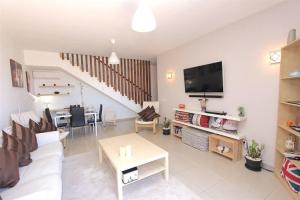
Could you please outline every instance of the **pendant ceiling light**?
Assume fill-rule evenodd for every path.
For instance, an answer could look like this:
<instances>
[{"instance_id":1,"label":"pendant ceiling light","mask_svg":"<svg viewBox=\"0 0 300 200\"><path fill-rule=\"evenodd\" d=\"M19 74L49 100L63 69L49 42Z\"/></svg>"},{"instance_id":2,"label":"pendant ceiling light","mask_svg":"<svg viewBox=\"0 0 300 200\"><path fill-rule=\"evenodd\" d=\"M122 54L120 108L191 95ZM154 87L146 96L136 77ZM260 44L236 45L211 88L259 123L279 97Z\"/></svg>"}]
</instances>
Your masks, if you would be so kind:
<instances>
[{"instance_id":1,"label":"pendant ceiling light","mask_svg":"<svg viewBox=\"0 0 300 200\"><path fill-rule=\"evenodd\" d=\"M134 31L139 32L150 32L156 29L156 21L151 9L147 6L143 0L141 1L140 2L138 8L135 12L132 21L131 26Z\"/></svg>"},{"instance_id":2,"label":"pendant ceiling light","mask_svg":"<svg viewBox=\"0 0 300 200\"><path fill-rule=\"evenodd\" d=\"M114 48L115 40L113 39L111 39L112 47L112 52L108 60L108 63L113 65L116 64L116 65L120 64L120 60L117 55L115 51L114 52Z\"/></svg>"}]
</instances>

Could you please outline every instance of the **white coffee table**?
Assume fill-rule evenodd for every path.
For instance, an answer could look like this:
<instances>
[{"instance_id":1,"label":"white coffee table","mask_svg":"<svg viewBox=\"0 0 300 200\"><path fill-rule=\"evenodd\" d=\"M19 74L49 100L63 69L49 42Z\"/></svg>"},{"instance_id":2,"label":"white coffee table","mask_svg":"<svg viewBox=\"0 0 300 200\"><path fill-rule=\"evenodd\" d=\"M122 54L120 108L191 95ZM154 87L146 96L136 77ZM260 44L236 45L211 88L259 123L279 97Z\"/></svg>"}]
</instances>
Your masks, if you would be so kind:
<instances>
[{"instance_id":1,"label":"white coffee table","mask_svg":"<svg viewBox=\"0 0 300 200\"><path fill-rule=\"evenodd\" d=\"M155 174L163 172L165 180L168 180L169 174L168 152L157 146L148 141L135 133L126 135L113 137L99 140L99 160L101 164L105 155L112 166L116 174L117 187L118 199L121 200L123 199L123 187L130 184L138 181ZM137 166L139 176L138 180L125 184L122 181L122 171L129 169ZM131 145L132 149L132 157L126 158L120 157L119 152L119 148L127 145Z\"/></svg>"}]
</instances>

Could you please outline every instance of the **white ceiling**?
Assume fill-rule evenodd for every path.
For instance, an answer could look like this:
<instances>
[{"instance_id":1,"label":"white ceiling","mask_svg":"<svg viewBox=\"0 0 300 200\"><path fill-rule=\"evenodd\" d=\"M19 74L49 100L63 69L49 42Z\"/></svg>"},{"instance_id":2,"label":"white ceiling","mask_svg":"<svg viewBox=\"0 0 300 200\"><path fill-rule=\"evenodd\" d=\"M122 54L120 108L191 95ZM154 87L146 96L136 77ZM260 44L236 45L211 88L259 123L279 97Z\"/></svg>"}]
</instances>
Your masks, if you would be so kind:
<instances>
[{"instance_id":1,"label":"white ceiling","mask_svg":"<svg viewBox=\"0 0 300 200\"><path fill-rule=\"evenodd\" d=\"M5 31L19 44L24 48L31 49L55 51L63 51L83 53L88 53L98 55L108 55L111 50L110 38L116 38L116 50L120 57L129 57L155 60L156 56L171 49L193 40L217 29L275 5L285 0L148 0L148 3L152 8L157 21L157 28L154 32L148 33L137 33L131 30L131 19L138 4L138 0L0 0L0 24Z\"/></svg>"}]
</instances>

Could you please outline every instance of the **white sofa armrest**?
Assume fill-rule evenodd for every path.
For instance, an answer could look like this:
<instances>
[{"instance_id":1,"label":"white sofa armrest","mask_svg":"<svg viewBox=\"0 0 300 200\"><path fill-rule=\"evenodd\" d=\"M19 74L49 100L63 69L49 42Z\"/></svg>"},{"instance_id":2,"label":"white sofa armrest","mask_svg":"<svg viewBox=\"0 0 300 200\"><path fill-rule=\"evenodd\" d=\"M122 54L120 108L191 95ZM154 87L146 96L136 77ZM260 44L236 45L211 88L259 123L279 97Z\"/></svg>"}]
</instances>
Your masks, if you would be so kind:
<instances>
[{"instance_id":1,"label":"white sofa armrest","mask_svg":"<svg viewBox=\"0 0 300 200\"><path fill-rule=\"evenodd\" d=\"M41 146L46 145L51 143L60 141L60 136L59 138L60 134L59 131L54 131L50 132L40 133L36 134L38 146L40 147Z\"/></svg>"}]
</instances>

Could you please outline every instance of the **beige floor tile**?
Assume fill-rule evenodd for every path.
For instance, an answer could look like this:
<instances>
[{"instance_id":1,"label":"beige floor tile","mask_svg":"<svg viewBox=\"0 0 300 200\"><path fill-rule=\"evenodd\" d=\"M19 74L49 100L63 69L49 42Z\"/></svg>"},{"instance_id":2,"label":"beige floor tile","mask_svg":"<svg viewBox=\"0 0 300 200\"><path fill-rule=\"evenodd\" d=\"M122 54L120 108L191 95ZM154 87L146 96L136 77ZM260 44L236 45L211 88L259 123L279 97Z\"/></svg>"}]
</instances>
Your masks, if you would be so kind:
<instances>
[{"instance_id":1,"label":"beige floor tile","mask_svg":"<svg viewBox=\"0 0 300 200\"><path fill-rule=\"evenodd\" d=\"M182 143L180 139L171 135L167 136L161 134L161 130L157 129L157 134L153 134L150 129L140 131L138 134L157 145L163 148L169 152L170 166L170 174L179 180L201 197L204 200L216 200L220 199L225 200L233 200L237 199L250 200L268 199L269 200L287 200L292 198L272 173L264 170L260 172L254 172L247 170L244 166L244 161L242 160L235 162L216 154L208 152L203 152ZM74 132L74 138L69 137L67 147L65 150L65 156L69 156L95 150L97 146L97 139L115 136L134 132L134 121L130 120L118 122L116 126L108 125L104 127L99 126L98 131L98 138L90 130L85 134L80 131Z\"/></svg>"}]
</instances>

